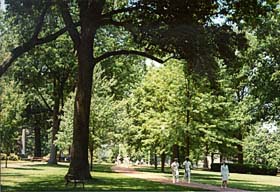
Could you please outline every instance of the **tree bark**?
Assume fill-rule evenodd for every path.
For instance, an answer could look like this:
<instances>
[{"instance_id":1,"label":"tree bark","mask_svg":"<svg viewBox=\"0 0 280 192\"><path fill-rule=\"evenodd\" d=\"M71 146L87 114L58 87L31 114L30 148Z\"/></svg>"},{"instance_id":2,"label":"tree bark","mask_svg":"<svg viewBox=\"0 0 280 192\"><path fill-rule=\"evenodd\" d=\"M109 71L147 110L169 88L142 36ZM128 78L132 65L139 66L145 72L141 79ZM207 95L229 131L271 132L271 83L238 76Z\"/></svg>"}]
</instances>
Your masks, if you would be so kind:
<instances>
[{"instance_id":1,"label":"tree bark","mask_svg":"<svg viewBox=\"0 0 280 192\"><path fill-rule=\"evenodd\" d=\"M90 170L93 171L93 152L94 148L92 142L89 146L90 158Z\"/></svg>"},{"instance_id":2,"label":"tree bark","mask_svg":"<svg viewBox=\"0 0 280 192\"><path fill-rule=\"evenodd\" d=\"M172 160L173 162L174 158L179 158L179 148L178 144L174 144L172 147Z\"/></svg>"},{"instance_id":3,"label":"tree bark","mask_svg":"<svg viewBox=\"0 0 280 192\"><path fill-rule=\"evenodd\" d=\"M165 168L164 170L165 166L165 162L166 156L165 152L162 152L161 157L161 172L163 172L164 174L165 170Z\"/></svg>"},{"instance_id":4,"label":"tree bark","mask_svg":"<svg viewBox=\"0 0 280 192\"><path fill-rule=\"evenodd\" d=\"M59 112L60 100L58 92L59 87L58 84L57 80L54 80L54 99L53 116L53 121L52 134L51 143L50 158L48 162L48 164L57 164L57 148L54 142L55 142L57 133L58 133L60 121L59 118Z\"/></svg>"},{"instance_id":5,"label":"tree bark","mask_svg":"<svg viewBox=\"0 0 280 192\"><path fill-rule=\"evenodd\" d=\"M243 164L244 163L243 148L242 144L238 144L237 146L238 152L238 164Z\"/></svg>"},{"instance_id":6,"label":"tree bark","mask_svg":"<svg viewBox=\"0 0 280 192\"><path fill-rule=\"evenodd\" d=\"M157 155L158 154L154 153L154 159L155 169L157 169Z\"/></svg>"},{"instance_id":7,"label":"tree bark","mask_svg":"<svg viewBox=\"0 0 280 192\"><path fill-rule=\"evenodd\" d=\"M33 139L35 139L35 143L34 156L36 157L40 157L42 156L41 151L41 128L37 125L35 125L34 130L35 134L35 138Z\"/></svg>"},{"instance_id":8,"label":"tree bark","mask_svg":"<svg viewBox=\"0 0 280 192\"><path fill-rule=\"evenodd\" d=\"M203 168L208 169L209 168L209 164L207 156L208 156L209 152L209 149L207 144L205 150L204 155Z\"/></svg>"},{"instance_id":9,"label":"tree bark","mask_svg":"<svg viewBox=\"0 0 280 192\"><path fill-rule=\"evenodd\" d=\"M191 102L192 96L190 91L191 85L189 84L191 84L190 80L192 71L192 66L191 63L188 67L187 64L184 68L184 76L186 84L185 89L185 96L187 101L186 105L186 115L185 120L187 129L185 133L185 156L189 156L190 154L190 136L189 127L191 119L190 112L191 112L189 108L191 107Z\"/></svg>"},{"instance_id":10,"label":"tree bark","mask_svg":"<svg viewBox=\"0 0 280 192\"><path fill-rule=\"evenodd\" d=\"M243 164L244 162L243 152L243 148L242 143L237 145L238 152L237 156L238 160L238 164ZM241 143L243 140L243 138L241 130L242 131L240 128L238 135L238 137L237 137L240 141Z\"/></svg>"},{"instance_id":11,"label":"tree bark","mask_svg":"<svg viewBox=\"0 0 280 192\"><path fill-rule=\"evenodd\" d=\"M83 179L87 180L91 178L89 167L88 155L89 133L89 124L90 106L92 87L93 63L93 38L94 32L90 28L88 23L85 27L82 23L81 34L81 38L80 43L78 47L78 77L77 88L74 107L74 119L73 142L73 148L71 156L71 160L69 169L67 175L74 175L78 179Z\"/></svg>"},{"instance_id":12,"label":"tree bark","mask_svg":"<svg viewBox=\"0 0 280 192\"><path fill-rule=\"evenodd\" d=\"M211 164L215 163L214 162L214 155L216 154L212 153L211 154Z\"/></svg>"}]
</instances>

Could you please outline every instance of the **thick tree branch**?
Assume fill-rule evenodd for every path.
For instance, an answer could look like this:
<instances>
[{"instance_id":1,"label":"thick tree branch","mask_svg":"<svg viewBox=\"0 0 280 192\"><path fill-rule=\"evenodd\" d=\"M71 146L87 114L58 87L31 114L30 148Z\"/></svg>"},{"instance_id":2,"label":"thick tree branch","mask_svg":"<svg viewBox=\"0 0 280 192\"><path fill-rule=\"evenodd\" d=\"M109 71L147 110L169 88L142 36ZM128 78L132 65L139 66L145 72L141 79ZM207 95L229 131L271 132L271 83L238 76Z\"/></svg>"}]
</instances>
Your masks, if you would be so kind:
<instances>
[{"instance_id":1,"label":"thick tree branch","mask_svg":"<svg viewBox=\"0 0 280 192\"><path fill-rule=\"evenodd\" d=\"M69 8L67 3L63 1L61 1L60 0L59 5L61 9L61 13L65 24L72 40L74 42L75 48L78 47L78 46L80 42L80 35L74 23L71 15L69 11Z\"/></svg>"},{"instance_id":2,"label":"thick tree branch","mask_svg":"<svg viewBox=\"0 0 280 192\"><path fill-rule=\"evenodd\" d=\"M127 7L114 10L111 11L104 14L103 13L103 17L107 17L111 18L113 15L121 13L130 12L136 10L137 10L141 7L137 6L133 6L135 7Z\"/></svg>"},{"instance_id":3,"label":"thick tree branch","mask_svg":"<svg viewBox=\"0 0 280 192\"><path fill-rule=\"evenodd\" d=\"M56 32L45 37L38 39L37 38L36 45L39 45L50 42L56 39L63 34L69 30L67 29L69 28L65 27ZM78 23L74 23L75 28L76 27L80 26L80 22L76 22Z\"/></svg>"},{"instance_id":4,"label":"thick tree branch","mask_svg":"<svg viewBox=\"0 0 280 192\"><path fill-rule=\"evenodd\" d=\"M33 37L32 35L31 41L36 41L44 23L44 19L47 11L51 4L51 1L50 0L48 1L47 2L40 15L37 22L36 26L34 30Z\"/></svg>"},{"instance_id":5,"label":"thick tree branch","mask_svg":"<svg viewBox=\"0 0 280 192\"><path fill-rule=\"evenodd\" d=\"M94 63L97 63L103 60L113 56L122 55L137 55L151 59L160 63L163 63L167 61L158 58L145 52L138 51L134 50L116 50L118 51L107 52L100 56L94 59Z\"/></svg>"},{"instance_id":6,"label":"thick tree branch","mask_svg":"<svg viewBox=\"0 0 280 192\"><path fill-rule=\"evenodd\" d=\"M4 60L0 66L0 77L4 74L15 60L24 53L30 50L33 46L30 42L26 43L21 46L17 47L10 52L10 53Z\"/></svg>"},{"instance_id":7,"label":"thick tree branch","mask_svg":"<svg viewBox=\"0 0 280 192\"><path fill-rule=\"evenodd\" d=\"M129 23L125 22L116 21L111 18L102 18L101 25L101 26L112 25L118 27L124 27L126 28L128 24Z\"/></svg>"},{"instance_id":8,"label":"thick tree branch","mask_svg":"<svg viewBox=\"0 0 280 192\"><path fill-rule=\"evenodd\" d=\"M17 47L13 49L10 53L4 60L0 66L0 77L4 74L14 61L19 57L26 52L30 51L32 49L37 45L39 45L47 43L52 41L56 39L63 34L68 30L66 26L58 31L45 37L37 39L31 39L27 42L22 45ZM80 25L81 24L78 22L73 25L76 27Z\"/></svg>"},{"instance_id":9,"label":"thick tree branch","mask_svg":"<svg viewBox=\"0 0 280 192\"><path fill-rule=\"evenodd\" d=\"M50 111L48 112L53 112L53 110L47 102L43 95L41 93L37 86L33 84L33 87L36 91L39 96L40 96L48 110Z\"/></svg>"},{"instance_id":10,"label":"thick tree branch","mask_svg":"<svg viewBox=\"0 0 280 192\"><path fill-rule=\"evenodd\" d=\"M22 45L17 47L13 49L10 53L4 60L0 66L0 77L4 74L15 60L24 53L34 48L37 42L38 36L42 28L44 21L45 16L48 9L51 5L51 1L47 1L47 2L40 15L38 18L38 21L36 25L32 36L31 39Z\"/></svg>"}]
</instances>

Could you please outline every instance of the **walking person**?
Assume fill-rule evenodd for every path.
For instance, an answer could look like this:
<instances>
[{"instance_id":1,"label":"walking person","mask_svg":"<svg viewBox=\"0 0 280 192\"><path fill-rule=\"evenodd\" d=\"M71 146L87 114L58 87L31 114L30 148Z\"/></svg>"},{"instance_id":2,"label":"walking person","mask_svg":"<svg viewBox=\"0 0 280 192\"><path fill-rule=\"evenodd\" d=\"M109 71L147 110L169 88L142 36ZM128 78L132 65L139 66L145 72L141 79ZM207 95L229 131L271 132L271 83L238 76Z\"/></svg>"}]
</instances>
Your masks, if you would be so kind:
<instances>
[{"instance_id":1,"label":"walking person","mask_svg":"<svg viewBox=\"0 0 280 192\"><path fill-rule=\"evenodd\" d=\"M221 167L221 171L222 183L221 188L227 188L228 181L229 175L229 170L228 166L225 162L225 160L223 160L222 163Z\"/></svg>"},{"instance_id":2,"label":"walking person","mask_svg":"<svg viewBox=\"0 0 280 192\"><path fill-rule=\"evenodd\" d=\"M189 158L187 157L186 157L184 162L183 163L183 164L185 171L184 177L187 182L190 183L191 171L192 164L191 163Z\"/></svg>"},{"instance_id":3,"label":"walking person","mask_svg":"<svg viewBox=\"0 0 280 192\"><path fill-rule=\"evenodd\" d=\"M171 168L173 180L173 183L179 182L179 167L178 158L174 158L174 160L171 164Z\"/></svg>"}]
</instances>

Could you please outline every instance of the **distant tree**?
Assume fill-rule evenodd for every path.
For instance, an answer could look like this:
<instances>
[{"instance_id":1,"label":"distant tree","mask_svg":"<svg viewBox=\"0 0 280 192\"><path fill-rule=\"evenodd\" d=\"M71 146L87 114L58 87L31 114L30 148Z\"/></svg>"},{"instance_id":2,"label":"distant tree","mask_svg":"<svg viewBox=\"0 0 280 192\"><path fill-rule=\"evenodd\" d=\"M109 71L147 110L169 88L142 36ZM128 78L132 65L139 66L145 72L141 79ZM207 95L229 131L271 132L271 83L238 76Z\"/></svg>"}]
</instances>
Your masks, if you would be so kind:
<instances>
[{"instance_id":1,"label":"distant tree","mask_svg":"<svg viewBox=\"0 0 280 192\"><path fill-rule=\"evenodd\" d=\"M279 98L280 92L280 69L279 65L280 59L278 52L279 48L280 48L279 44L280 40L279 35L279 29L280 13L279 9L277 11L267 17L265 17L261 20L263 25L251 32L251 43L252 45L248 55L248 62L251 68L249 77L250 89L250 94L255 97L255 99L259 101L257 119L264 121L269 121L273 120L280 123L279 112L280 114L279 108L280 102Z\"/></svg>"},{"instance_id":2,"label":"distant tree","mask_svg":"<svg viewBox=\"0 0 280 192\"><path fill-rule=\"evenodd\" d=\"M50 158L48 163L53 164L57 164L57 148L54 143L60 124L60 120L59 116L64 112L62 110L65 98L67 94L75 88L76 72L75 58L70 54L71 48L68 37L64 35L59 37L56 43L53 42L48 44L48 48L44 45L36 49L31 51L29 55L25 55L17 61L13 70L13 77L22 84L22 89L27 93L28 93L41 102L44 109L40 112L45 114L46 118L45 121L51 121L52 125L50 148ZM35 129L41 129L37 125ZM32 115L35 112L29 111ZM25 62L25 66L21 64ZM33 95L37 93L37 97Z\"/></svg>"},{"instance_id":3,"label":"distant tree","mask_svg":"<svg viewBox=\"0 0 280 192\"><path fill-rule=\"evenodd\" d=\"M7 153L8 155L12 152L19 151L18 140L19 142L22 127L21 126L23 121L22 114L24 110L25 106L25 97L23 93L21 93L19 87L15 82L6 78L0 80L0 121L1 125L0 129L1 151ZM7 162L6 165L7 167Z\"/></svg>"},{"instance_id":4,"label":"distant tree","mask_svg":"<svg viewBox=\"0 0 280 192\"><path fill-rule=\"evenodd\" d=\"M245 139L244 143L244 147L245 161L246 163L258 165L266 167L279 167L280 165L280 159L279 155L280 151L280 136L279 127L275 129L268 130L267 128L261 127L260 126L251 132L249 136Z\"/></svg>"}]
</instances>

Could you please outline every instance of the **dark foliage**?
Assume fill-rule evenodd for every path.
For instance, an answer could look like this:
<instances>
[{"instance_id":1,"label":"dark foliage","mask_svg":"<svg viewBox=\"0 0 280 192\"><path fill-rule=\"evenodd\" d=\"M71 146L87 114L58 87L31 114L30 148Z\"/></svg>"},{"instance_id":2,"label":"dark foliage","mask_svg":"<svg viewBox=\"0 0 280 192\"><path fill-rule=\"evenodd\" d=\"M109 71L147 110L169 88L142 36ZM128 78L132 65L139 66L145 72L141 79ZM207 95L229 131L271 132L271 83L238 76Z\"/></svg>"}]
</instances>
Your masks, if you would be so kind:
<instances>
[{"instance_id":1,"label":"dark foliage","mask_svg":"<svg viewBox=\"0 0 280 192\"><path fill-rule=\"evenodd\" d=\"M265 175L269 175L276 176L277 174L277 168L274 168L262 166L247 164L228 164L230 172L233 173L243 173L250 174ZM212 164L211 165L211 170L214 171L220 171L221 164L219 163L214 163Z\"/></svg>"}]
</instances>

